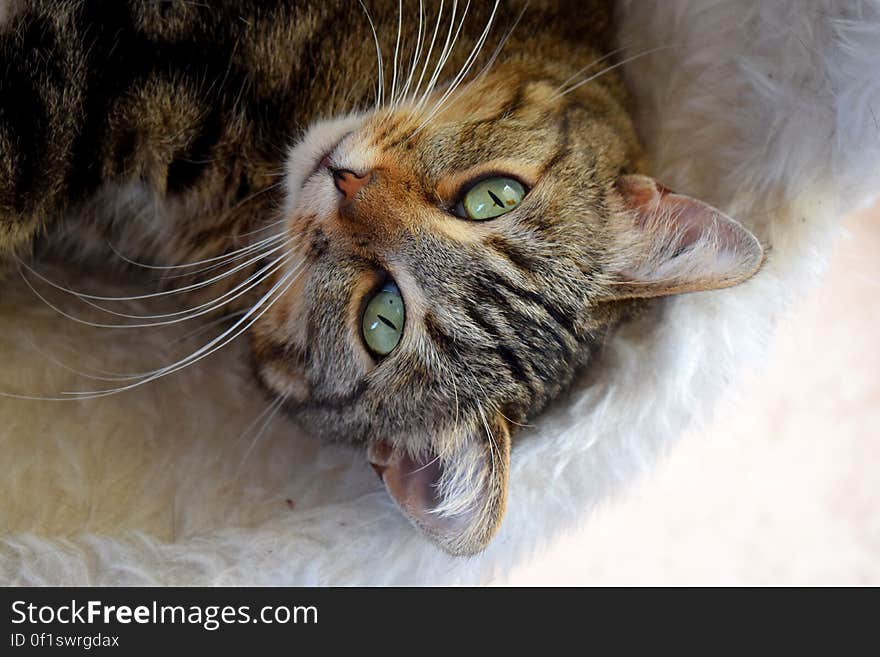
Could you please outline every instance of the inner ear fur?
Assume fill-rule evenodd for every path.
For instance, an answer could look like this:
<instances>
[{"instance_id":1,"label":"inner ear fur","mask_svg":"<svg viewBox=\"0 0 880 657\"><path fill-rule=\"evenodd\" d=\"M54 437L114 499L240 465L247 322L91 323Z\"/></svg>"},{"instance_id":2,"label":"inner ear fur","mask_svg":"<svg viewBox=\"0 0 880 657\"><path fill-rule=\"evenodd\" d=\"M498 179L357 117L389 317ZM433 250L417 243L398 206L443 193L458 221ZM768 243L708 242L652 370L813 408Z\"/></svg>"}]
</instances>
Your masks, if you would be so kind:
<instances>
[{"instance_id":1,"label":"inner ear fur","mask_svg":"<svg viewBox=\"0 0 880 657\"><path fill-rule=\"evenodd\" d=\"M617 298L651 297L729 287L745 281L757 272L764 259L763 249L757 238L736 221L710 205L686 195L673 192L646 175L624 175L615 184L624 210L613 220L614 242L610 265L610 297Z\"/></svg>"},{"instance_id":2,"label":"inner ear fur","mask_svg":"<svg viewBox=\"0 0 880 657\"><path fill-rule=\"evenodd\" d=\"M433 453L413 454L386 441L374 441L368 446L367 455L370 463L379 475L391 497L407 518L432 541L449 553L455 555L471 555L483 550L499 529L506 506L510 451L510 435L507 421L500 414L487 419L485 426L468 433L451 453L442 455Z\"/></svg>"}]
</instances>

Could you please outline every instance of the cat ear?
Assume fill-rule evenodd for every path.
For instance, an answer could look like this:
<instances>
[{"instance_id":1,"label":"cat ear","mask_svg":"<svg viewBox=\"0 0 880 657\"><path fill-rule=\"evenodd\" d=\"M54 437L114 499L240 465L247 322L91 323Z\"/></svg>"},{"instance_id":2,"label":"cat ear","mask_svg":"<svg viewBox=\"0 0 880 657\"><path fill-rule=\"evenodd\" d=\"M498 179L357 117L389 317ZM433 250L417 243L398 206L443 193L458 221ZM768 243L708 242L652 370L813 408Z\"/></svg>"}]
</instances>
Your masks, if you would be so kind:
<instances>
[{"instance_id":1,"label":"cat ear","mask_svg":"<svg viewBox=\"0 0 880 657\"><path fill-rule=\"evenodd\" d=\"M617 243L611 268L614 277L611 294L615 298L650 297L728 287L750 278L760 267L763 261L763 250L757 238L735 221L710 205L688 196L672 192L649 177L640 175L625 175L618 180L617 187L626 209L617 228Z\"/></svg>"},{"instance_id":2,"label":"cat ear","mask_svg":"<svg viewBox=\"0 0 880 657\"><path fill-rule=\"evenodd\" d=\"M368 459L384 483L387 490L398 506L413 524L448 553L455 555L470 555L481 551L496 533L505 510L509 464L510 440L507 422L500 416L486 423L492 434L491 441L485 431L468 437L465 443L455 448L450 455L441 457L435 454L415 456L384 441L372 442L368 448Z\"/></svg>"}]
</instances>

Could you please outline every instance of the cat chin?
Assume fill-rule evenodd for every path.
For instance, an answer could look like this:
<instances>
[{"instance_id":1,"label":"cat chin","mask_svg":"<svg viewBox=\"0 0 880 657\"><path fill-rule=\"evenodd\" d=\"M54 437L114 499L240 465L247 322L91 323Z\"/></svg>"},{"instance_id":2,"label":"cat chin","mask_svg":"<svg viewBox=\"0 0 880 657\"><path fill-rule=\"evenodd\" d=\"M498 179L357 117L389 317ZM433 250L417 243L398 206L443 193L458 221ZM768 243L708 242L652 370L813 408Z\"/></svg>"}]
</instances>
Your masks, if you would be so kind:
<instances>
[{"instance_id":1,"label":"cat chin","mask_svg":"<svg viewBox=\"0 0 880 657\"><path fill-rule=\"evenodd\" d=\"M304 201L308 201L304 188L307 182L318 170L323 159L333 152L345 137L363 125L365 115L358 113L342 117L319 121L312 124L300 140L288 150L285 168L285 216L291 216L299 211ZM331 200L336 197L331 195Z\"/></svg>"}]
</instances>

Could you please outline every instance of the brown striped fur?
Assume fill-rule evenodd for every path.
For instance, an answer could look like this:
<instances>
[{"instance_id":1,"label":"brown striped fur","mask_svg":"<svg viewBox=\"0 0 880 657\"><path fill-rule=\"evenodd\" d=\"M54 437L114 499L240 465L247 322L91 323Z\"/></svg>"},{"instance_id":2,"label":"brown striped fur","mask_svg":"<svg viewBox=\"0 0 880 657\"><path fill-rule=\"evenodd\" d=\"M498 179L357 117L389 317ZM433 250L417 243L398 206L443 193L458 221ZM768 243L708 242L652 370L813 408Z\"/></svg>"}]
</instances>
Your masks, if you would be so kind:
<instances>
[{"instance_id":1,"label":"brown striped fur","mask_svg":"<svg viewBox=\"0 0 880 657\"><path fill-rule=\"evenodd\" d=\"M619 181L647 167L627 112L623 88L613 70L563 96L558 90L611 65L611 9L605 1L533 0L516 23L523 3L503 2L493 30L465 83L426 124L427 117L487 24L493 3L474 2L444 73L424 107L410 100L373 107L378 68L368 16L358 2L288 1L189 2L41 0L22 3L0 41L0 257L24 256L41 236L79 256L110 239L130 256L170 266L216 256L253 242L253 231L279 222L300 273L250 329L257 377L302 424L318 433L366 445L389 490L413 522L452 553L472 553L485 547L500 523L505 503L511 431L540 414L596 352L606 333L650 293L620 293L618 273L626 268L631 214L652 201L653 187L634 205ZM403 341L391 355L378 362L365 348L358 329L364 300L389 275L401 289L408 310ZM491 172L514 176L530 189L521 207L488 223L466 222L453 211L465 184ZM397 0L365 1L385 58L386 91L391 78L398 23ZM339 204L331 175L321 166L325 155L346 168L369 171L372 179L349 203ZM398 74L401 87L418 37L418 4L405 1ZM290 270L286 265L237 303L246 308ZM490 69L478 77L507 30L515 26ZM667 292L720 286L706 280L699 286L673 285ZM433 27L438 3L428 3L425 24ZM255 264L225 284L227 289L257 268ZM744 267L725 283L746 278Z\"/></svg>"}]
</instances>

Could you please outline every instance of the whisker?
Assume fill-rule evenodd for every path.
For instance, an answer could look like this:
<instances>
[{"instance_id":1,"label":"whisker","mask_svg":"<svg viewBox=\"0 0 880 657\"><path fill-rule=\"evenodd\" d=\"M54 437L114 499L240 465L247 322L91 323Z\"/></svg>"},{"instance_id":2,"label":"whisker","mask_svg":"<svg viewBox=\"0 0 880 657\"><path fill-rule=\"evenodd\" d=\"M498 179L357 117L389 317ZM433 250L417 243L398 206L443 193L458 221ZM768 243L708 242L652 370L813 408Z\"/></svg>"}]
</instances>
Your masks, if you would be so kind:
<instances>
[{"instance_id":1,"label":"whisker","mask_svg":"<svg viewBox=\"0 0 880 657\"><path fill-rule=\"evenodd\" d=\"M483 69L475 76L475 81L483 78L490 70L514 32L516 28L520 23L530 4L527 0L524 4L520 12L509 29L496 47Z\"/></svg>"},{"instance_id":2,"label":"whisker","mask_svg":"<svg viewBox=\"0 0 880 657\"><path fill-rule=\"evenodd\" d=\"M521 423L514 421L499 410L494 411L509 422L517 426L525 428L534 428L534 425ZM472 381L477 385L483 393L485 397L486 391L480 383L475 374L472 368L464 361L473 378Z\"/></svg>"},{"instance_id":3,"label":"whisker","mask_svg":"<svg viewBox=\"0 0 880 657\"><path fill-rule=\"evenodd\" d=\"M416 86L412 92L412 96L413 100L417 96L422 84L428 66L430 62L436 39L439 29L443 12L444 0L441 0L436 22L430 45L426 55L422 69Z\"/></svg>"},{"instance_id":4,"label":"whisker","mask_svg":"<svg viewBox=\"0 0 880 657\"><path fill-rule=\"evenodd\" d=\"M216 263L195 270L174 274L162 274L156 281L160 283L165 283L182 278L194 278L199 275L225 267L233 262L237 261L254 253L258 253L262 249L267 249L264 253L269 253L268 249L274 242L283 241L288 245L293 243L294 239L286 231L282 231L271 238L266 238L251 246L255 248L249 250L249 247L245 247L240 254L225 260L221 260ZM286 223L286 219L281 221L272 223Z\"/></svg>"},{"instance_id":5,"label":"whisker","mask_svg":"<svg viewBox=\"0 0 880 657\"><path fill-rule=\"evenodd\" d=\"M238 238L251 236L252 235L269 230L278 225L283 224L287 222L287 218L283 218L272 222L266 225L256 229L238 234L237 236Z\"/></svg>"},{"instance_id":6,"label":"whisker","mask_svg":"<svg viewBox=\"0 0 880 657\"><path fill-rule=\"evenodd\" d=\"M496 440L491 430L482 406L478 401L477 406L479 412L488 438L490 451L493 455L491 459L491 475L494 480L496 473L496 460L495 455L500 455L500 450L496 444Z\"/></svg>"},{"instance_id":7,"label":"whisker","mask_svg":"<svg viewBox=\"0 0 880 657\"><path fill-rule=\"evenodd\" d=\"M457 427L459 420L459 416L460 412L458 391L457 389L457 385L454 378L451 379L453 385L453 389L455 401L455 419L454 423Z\"/></svg>"},{"instance_id":8,"label":"whisker","mask_svg":"<svg viewBox=\"0 0 880 657\"><path fill-rule=\"evenodd\" d=\"M278 395L277 399L270 404L267 409L269 412L265 420L243 456L238 468L239 472L244 465L247 459L257 444L259 440L264 434L279 411L283 407L284 398ZM249 431L254 426L253 424L245 431ZM261 417L266 414L266 411L260 416ZM238 439L241 440L245 434Z\"/></svg>"},{"instance_id":9,"label":"whisker","mask_svg":"<svg viewBox=\"0 0 880 657\"><path fill-rule=\"evenodd\" d=\"M422 466L407 474L412 475L422 471L429 467L433 464L440 460L440 456L439 455L435 456L436 457Z\"/></svg>"},{"instance_id":10,"label":"whisker","mask_svg":"<svg viewBox=\"0 0 880 657\"><path fill-rule=\"evenodd\" d=\"M601 57L594 60L589 64L580 69L571 75L554 90L557 93L564 89L567 85L575 80L579 76L594 66L626 50L626 46L622 46L611 51Z\"/></svg>"},{"instance_id":11,"label":"whisker","mask_svg":"<svg viewBox=\"0 0 880 657\"><path fill-rule=\"evenodd\" d=\"M182 336L174 340L171 344L174 345L183 343L192 338L205 332L218 325L228 321L233 318L243 315L246 311L241 310L225 314L206 323L203 326L188 332Z\"/></svg>"},{"instance_id":12,"label":"whisker","mask_svg":"<svg viewBox=\"0 0 880 657\"><path fill-rule=\"evenodd\" d=\"M242 440L263 420L268 413L270 413L273 407L280 402L283 402L283 397L276 395L274 399L255 417L241 433L237 439L232 444L235 446L239 445Z\"/></svg>"},{"instance_id":13,"label":"whisker","mask_svg":"<svg viewBox=\"0 0 880 657\"><path fill-rule=\"evenodd\" d=\"M120 374L110 372L96 368L91 368L93 372L97 372L99 374L92 374L76 368L66 363L59 358L51 354L39 346L30 338L28 341L31 348L52 364L64 370L75 374L85 379L104 381L118 381Z\"/></svg>"},{"instance_id":14,"label":"whisker","mask_svg":"<svg viewBox=\"0 0 880 657\"><path fill-rule=\"evenodd\" d=\"M384 65L381 48L373 20L363 1L364 0L357 0L366 15L373 36L376 51L378 72L377 83L376 100L375 105L377 109L383 104L384 98Z\"/></svg>"},{"instance_id":15,"label":"whisker","mask_svg":"<svg viewBox=\"0 0 880 657\"><path fill-rule=\"evenodd\" d=\"M484 44L499 4L498 0L496 1L486 27L460 69L458 73L449 84L446 91L443 94L435 103L433 107L421 124L410 134L410 138L422 130L439 111L467 74L475 61L478 54Z\"/></svg>"},{"instance_id":16,"label":"whisker","mask_svg":"<svg viewBox=\"0 0 880 657\"><path fill-rule=\"evenodd\" d=\"M535 425L525 423L521 423L513 420L504 414L498 411L499 415L503 418L508 422L516 426L523 428L534 428Z\"/></svg>"},{"instance_id":17,"label":"whisker","mask_svg":"<svg viewBox=\"0 0 880 657\"><path fill-rule=\"evenodd\" d=\"M77 391L63 392L61 397L43 397L0 393L3 396L21 399L56 401L95 399L131 390L163 377L177 372L196 363L223 348L245 332L268 311L296 280L302 271L302 262L283 276L268 292L237 321L231 327L199 349L175 363L156 370L131 384L110 389L90 391Z\"/></svg>"},{"instance_id":18,"label":"whisker","mask_svg":"<svg viewBox=\"0 0 880 657\"><path fill-rule=\"evenodd\" d=\"M214 257L194 262L167 266L152 265L136 261L125 256L108 240L108 245L115 255L127 263L145 269L156 269L163 270L182 269L199 266L208 262L222 261L236 254L243 253L256 248L262 243L270 239L278 239L283 237L283 232L270 238ZM283 180L256 191L238 202L233 206L219 215L216 219L216 223L223 223L226 218L249 202L257 197L283 185ZM255 230L230 236L230 239L237 240L269 229L286 221L285 218ZM283 173L275 175L283 176Z\"/></svg>"},{"instance_id":19,"label":"whisker","mask_svg":"<svg viewBox=\"0 0 880 657\"><path fill-rule=\"evenodd\" d=\"M675 47L671 45L666 45L650 49L624 59L592 75L578 83L573 85L561 92L553 96L551 100L554 100L565 95L607 73L619 67L643 57L665 49Z\"/></svg>"},{"instance_id":20,"label":"whisker","mask_svg":"<svg viewBox=\"0 0 880 657\"><path fill-rule=\"evenodd\" d=\"M453 32L455 28L455 20L458 4L458 0L453 0L452 12L444 46L439 55L438 60L432 75L427 84L425 91L416 105L417 108L422 107L433 91L445 65L451 53L451 43L455 44L453 38ZM467 9L470 4L469 0L459 26L458 31L460 31L467 13ZM455 38L457 39L458 32L455 32Z\"/></svg>"},{"instance_id":21,"label":"whisker","mask_svg":"<svg viewBox=\"0 0 880 657\"><path fill-rule=\"evenodd\" d=\"M24 281L35 295L55 312L72 321L95 328L125 329L140 328L149 328L159 326L165 326L190 320L209 313L237 299L258 285L267 277L285 265L290 256L285 254L268 265L261 271L251 276L244 282L217 299L188 310L179 312L193 313L186 316L164 321L135 324L107 324L89 321L71 315L53 304L36 290L20 269L19 271ZM228 300L219 301L239 288L247 285ZM98 309L115 315L119 314L96 305ZM130 315L119 315L125 317L138 319L138 316ZM169 317L178 313L168 313ZM161 318L163 315L156 315L155 318ZM198 309L202 309L197 312L191 312ZM267 270L270 266L271 270Z\"/></svg>"},{"instance_id":22,"label":"whisker","mask_svg":"<svg viewBox=\"0 0 880 657\"><path fill-rule=\"evenodd\" d=\"M44 282L59 290L73 295L83 299L90 299L96 301L132 301L156 298L180 294L211 285L261 260L271 253L288 247L292 239L244 262L221 274L205 280L172 290L154 293L124 297L112 297L88 294L67 288L50 280L19 259L18 263Z\"/></svg>"},{"instance_id":23,"label":"whisker","mask_svg":"<svg viewBox=\"0 0 880 657\"><path fill-rule=\"evenodd\" d=\"M164 284L184 278L191 279L195 278L200 275L226 267L242 257L244 257L249 254L245 254L245 255L232 259L228 262L222 262L184 273L169 275L163 275L155 279L154 282L158 284Z\"/></svg>"},{"instance_id":24,"label":"whisker","mask_svg":"<svg viewBox=\"0 0 880 657\"><path fill-rule=\"evenodd\" d=\"M415 135L428 124L433 117L442 107L450 96L456 89L472 67L484 45L490 31L501 0L495 0L492 11L488 19L485 27L473 49L466 59L461 69L451 83L447 90L435 104L432 110L417 129L413 132L411 136Z\"/></svg>"},{"instance_id":25,"label":"whisker","mask_svg":"<svg viewBox=\"0 0 880 657\"><path fill-rule=\"evenodd\" d=\"M405 85L402 89L400 94L401 100L406 100L410 87L413 80L421 53L423 37L424 13L423 0L419 0L419 20L416 43L413 53L412 61Z\"/></svg>"},{"instance_id":26,"label":"whisker","mask_svg":"<svg viewBox=\"0 0 880 657\"><path fill-rule=\"evenodd\" d=\"M115 316L129 319L144 320L155 319L160 320L177 317L182 319L166 322L157 322L144 325L125 324L117 326L127 328L139 328L172 324L204 315L232 302L259 284L261 280L270 275L280 267L289 254L284 254L256 270L239 283L219 296L189 308L172 312L143 315L118 312L84 298L78 297L81 302L100 311ZM197 312L206 309L205 312Z\"/></svg>"},{"instance_id":27,"label":"whisker","mask_svg":"<svg viewBox=\"0 0 880 657\"><path fill-rule=\"evenodd\" d=\"M391 107L395 106L397 102L396 92L397 76L397 69L398 53L401 39L402 29L402 0L398 0L398 29L393 62L392 75L391 96L390 103Z\"/></svg>"},{"instance_id":28,"label":"whisker","mask_svg":"<svg viewBox=\"0 0 880 657\"><path fill-rule=\"evenodd\" d=\"M179 265L153 265L133 260L120 253L108 240L108 246L115 255L128 264L144 269L165 271L167 270L186 269L212 263L211 268L216 267L246 256L250 253L286 237L286 234L282 232L248 246L217 256ZM195 272L187 272L179 276L189 276L202 270Z\"/></svg>"},{"instance_id":29,"label":"whisker","mask_svg":"<svg viewBox=\"0 0 880 657\"><path fill-rule=\"evenodd\" d=\"M90 369L99 374L90 374L65 363L39 347L31 340L31 347L49 361L65 370L87 379L112 382L135 380L142 377L145 373L135 373L113 372L94 367ZM212 321L194 331L189 332L171 343L173 345L180 344L189 339L212 328L218 324L225 322L234 317L242 315L246 311L242 310L227 314Z\"/></svg>"}]
</instances>

